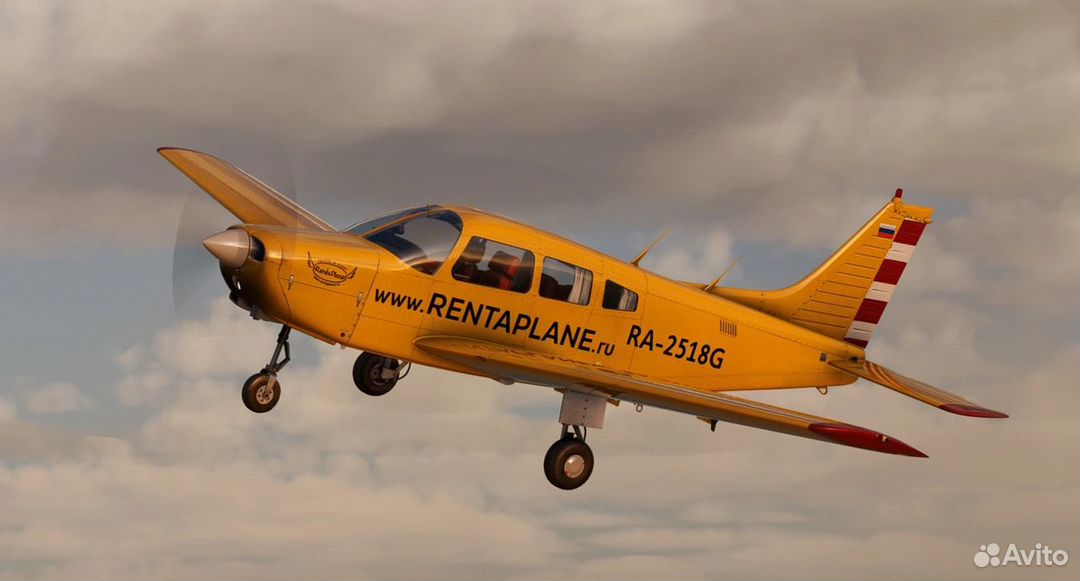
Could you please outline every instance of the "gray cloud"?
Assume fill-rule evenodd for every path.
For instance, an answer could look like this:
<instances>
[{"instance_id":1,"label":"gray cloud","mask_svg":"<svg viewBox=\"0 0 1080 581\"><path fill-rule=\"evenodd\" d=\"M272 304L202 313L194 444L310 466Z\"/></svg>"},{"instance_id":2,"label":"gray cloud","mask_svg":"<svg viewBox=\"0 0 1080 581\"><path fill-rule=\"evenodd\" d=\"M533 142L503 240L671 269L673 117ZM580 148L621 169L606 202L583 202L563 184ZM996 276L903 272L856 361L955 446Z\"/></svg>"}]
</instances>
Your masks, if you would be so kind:
<instances>
[{"instance_id":1,"label":"gray cloud","mask_svg":"<svg viewBox=\"0 0 1080 581\"><path fill-rule=\"evenodd\" d=\"M644 215L671 223L706 224L737 213L736 234L773 241L825 243L806 214L885 195L896 185L907 185L931 199L1024 195L1054 199L1076 187L1078 105L1077 43L1070 4L1014 5L877 3L873 8L843 3L798 6L764 3L650 3L551 6L497 3L409 5L281 4L273 10L242 2L213 13L185 3L115 4L105 11L74 4L8 8L19 27L4 74L16 86L3 123L17 129L5 156L14 175L6 180L5 198L59 210L88 191L175 193L189 187L153 155L153 147L167 143L209 148L251 168L291 156L306 198L321 210L346 214L342 222L409 200L453 199L519 211L564 228L590 224L574 216L606 214L601 228L640 227ZM117 198L99 204L118 213L126 203ZM115 224L108 216L88 216L87 221ZM161 204L151 214L169 213Z\"/></svg>"}]
</instances>

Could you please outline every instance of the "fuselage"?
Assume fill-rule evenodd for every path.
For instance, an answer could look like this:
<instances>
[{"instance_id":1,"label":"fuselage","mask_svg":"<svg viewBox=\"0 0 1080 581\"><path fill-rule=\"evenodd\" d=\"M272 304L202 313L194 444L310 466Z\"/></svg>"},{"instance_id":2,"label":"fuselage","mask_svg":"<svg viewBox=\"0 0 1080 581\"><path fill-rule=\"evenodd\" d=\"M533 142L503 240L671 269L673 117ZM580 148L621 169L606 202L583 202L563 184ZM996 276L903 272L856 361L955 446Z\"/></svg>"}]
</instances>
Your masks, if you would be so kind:
<instances>
[{"instance_id":1,"label":"fuselage","mask_svg":"<svg viewBox=\"0 0 1080 581\"><path fill-rule=\"evenodd\" d=\"M651 272L553 234L493 214L466 207L436 206L419 209L366 231L363 226L349 231L323 233L247 225L243 227L266 247L262 261L250 260L235 273L242 293L261 316L282 322L321 340L398 359L466 373L472 371L414 348L416 338L432 335L462 336L508 345L658 381L711 391L848 385L854 378L825 363L827 359L862 357L862 349ZM409 236L410 221L423 217L449 224L441 234L416 226L422 239L412 248ZM540 384L525 375L501 379Z\"/></svg>"}]
</instances>

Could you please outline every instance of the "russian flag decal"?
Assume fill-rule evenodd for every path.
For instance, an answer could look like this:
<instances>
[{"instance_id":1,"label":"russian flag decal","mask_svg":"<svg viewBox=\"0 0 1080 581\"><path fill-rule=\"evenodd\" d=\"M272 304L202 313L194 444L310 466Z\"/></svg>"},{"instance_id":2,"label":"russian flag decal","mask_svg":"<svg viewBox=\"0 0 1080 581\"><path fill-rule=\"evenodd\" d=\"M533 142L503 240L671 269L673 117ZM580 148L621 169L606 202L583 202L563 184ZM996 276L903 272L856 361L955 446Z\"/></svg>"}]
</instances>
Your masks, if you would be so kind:
<instances>
[{"instance_id":1,"label":"russian flag decal","mask_svg":"<svg viewBox=\"0 0 1080 581\"><path fill-rule=\"evenodd\" d=\"M879 224L878 237L880 237L892 240L895 237L897 229L896 226L891 225L883 223Z\"/></svg>"}]
</instances>

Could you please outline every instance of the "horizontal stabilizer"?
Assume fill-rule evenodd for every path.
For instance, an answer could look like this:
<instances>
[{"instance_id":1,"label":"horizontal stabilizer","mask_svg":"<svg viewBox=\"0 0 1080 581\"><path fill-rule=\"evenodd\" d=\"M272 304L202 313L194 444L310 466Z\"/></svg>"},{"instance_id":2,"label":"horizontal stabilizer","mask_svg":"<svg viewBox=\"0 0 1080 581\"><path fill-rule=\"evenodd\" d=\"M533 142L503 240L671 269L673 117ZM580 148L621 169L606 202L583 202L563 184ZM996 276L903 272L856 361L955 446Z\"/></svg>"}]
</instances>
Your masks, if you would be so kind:
<instances>
[{"instance_id":1,"label":"horizontal stabilizer","mask_svg":"<svg viewBox=\"0 0 1080 581\"><path fill-rule=\"evenodd\" d=\"M867 360L862 360L857 362L841 360L828 362L834 367L946 411L964 416L986 418L1008 418L1007 414L985 408L962 397L899 374L884 367Z\"/></svg>"},{"instance_id":2,"label":"horizontal stabilizer","mask_svg":"<svg viewBox=\"0 0 1080 581\"><path fill-rule=\"evenodd\" d=\"M239 219L248 224L277 225L309 230L336 231L333 227L282 194L240 169L214 156L193 150L171 147L162 147L156 151Z\"/></svg>"}]
</instances>

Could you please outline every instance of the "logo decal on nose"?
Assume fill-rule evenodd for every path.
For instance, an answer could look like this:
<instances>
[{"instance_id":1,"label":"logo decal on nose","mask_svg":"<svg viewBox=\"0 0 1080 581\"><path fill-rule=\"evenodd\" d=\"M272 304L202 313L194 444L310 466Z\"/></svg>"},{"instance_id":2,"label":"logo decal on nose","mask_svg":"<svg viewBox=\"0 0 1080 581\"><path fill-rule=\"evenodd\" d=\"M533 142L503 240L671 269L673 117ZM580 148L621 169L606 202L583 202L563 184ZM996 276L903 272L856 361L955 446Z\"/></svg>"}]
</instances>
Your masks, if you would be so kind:
<instances>
[{"instance_id":1,"label":"logo decal on nose","mask_svg":"<svg viewBox=\"0 0 1080 581\"><path fill-rule=\"evenodd\" d=\"M344 265L334 261L326 260L314 260L309 251L308 256L308 267L311 268L314 278L321 283L330 286L337 286L354 277L358 267L353 267L351 271Z\"/></svg>"}]
</instances>

